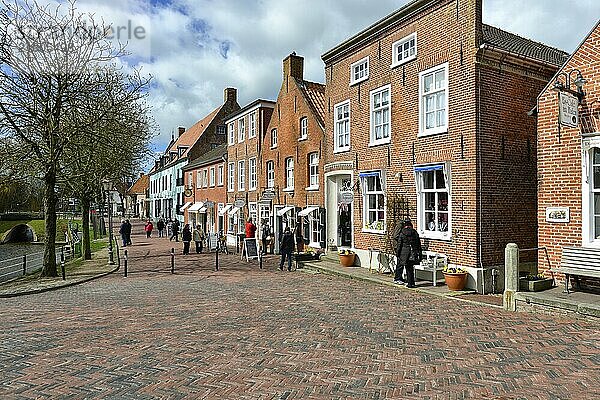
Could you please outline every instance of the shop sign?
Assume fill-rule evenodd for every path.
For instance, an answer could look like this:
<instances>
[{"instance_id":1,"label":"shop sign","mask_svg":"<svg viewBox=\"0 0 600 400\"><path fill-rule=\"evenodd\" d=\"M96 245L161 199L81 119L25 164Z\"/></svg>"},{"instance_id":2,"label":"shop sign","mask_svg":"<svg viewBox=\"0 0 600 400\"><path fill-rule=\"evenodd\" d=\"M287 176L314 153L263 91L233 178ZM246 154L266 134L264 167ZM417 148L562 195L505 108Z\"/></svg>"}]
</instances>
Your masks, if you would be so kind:
<instances>
[{"instance_id":1,"label":"shop sign","mask_svg":"<svg viewBox=\"0 0 600 400\"><path fill-rule=\"evenodd\" d=\"M274 199L275 197L275 192L272 190L266 190L263 192L262 199L264 201L270 201Z\"/></svg>"},{"instance_id":2,"label":"shop sign","mask_svg":"<svg viewBox=\"0 0 600 400\"><path fill-rule=\"evenodd\" d=\"M338 197L340 205L341 204L349 204L353 203L354 199L354 192L352 191L340 191Z\"/></svg>"},{"instance_id":3,"label":"shop sign","mask_svg":"<svg viewBox=\"0 0 600 400\"><path fill-rule=\"evenodd\" d=\"M239 208L243 208L245 205L245 200L241 199L237 199L239 200L235 200L234 205L234 207Z\"/></svg>"},{"instance_id":4,"label":"shop sign","mask_svg":"<svg viewBox=\"0 0 600 400\"><path fill-rule=\"evenodd\" d=\"M565 126L575 128L578 126L579 119L578 116L578 108L579 102L577 97L570 93L561 92L559 96L559 107L560 123Z\"/></svg>"},{"instance_id":5,"label":"shop sign","mask_svg":"<svg viewBox=\"0 0 600 400\"><path fill-rule=\"evenodd\" d=\"M570 219L569 207L546 207L546 222L563 223L569 223Z\"/></svg>"}]
</instances>

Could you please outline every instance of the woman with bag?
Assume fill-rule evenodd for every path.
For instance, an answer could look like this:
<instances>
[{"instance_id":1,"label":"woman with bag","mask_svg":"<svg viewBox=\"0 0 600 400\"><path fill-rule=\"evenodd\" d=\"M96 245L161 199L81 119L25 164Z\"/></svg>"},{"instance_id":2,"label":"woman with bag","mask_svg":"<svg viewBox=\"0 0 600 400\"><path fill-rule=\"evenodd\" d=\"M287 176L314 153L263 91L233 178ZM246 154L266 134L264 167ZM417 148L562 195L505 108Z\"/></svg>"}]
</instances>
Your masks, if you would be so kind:
<instances>
[{"instance_id":1,"label":"woman with bag","mask_svg":"<svg viewBox=\"0 0 600 400\"><path fill-rule=\"evenodd\" d=\"M185 224L185 226L182 232L182 238L184 245L183 250L183 254L185 255L189 254L190 247L190 243L192 239L192 235L191 230L189 224Z\"/></svg>"},{"instance_id":2,"label":"woman with bag","mask_svg":"<svg viewBox=\"0 0 600 400\"><path fill-rule=\"evenodd\" d=\"M403 228L396 239L398 244L396 252L397 260L397 267L395 273L395 278L394 283L399 284L406 284L402 278L404 269L406 269L407 280L406 285L409 288L415 288L414 265L419 264L422 258L422 249L419 234L413 229L413 225L410 219L406 219L403 224Z\"/></svg>"}]
</instances>

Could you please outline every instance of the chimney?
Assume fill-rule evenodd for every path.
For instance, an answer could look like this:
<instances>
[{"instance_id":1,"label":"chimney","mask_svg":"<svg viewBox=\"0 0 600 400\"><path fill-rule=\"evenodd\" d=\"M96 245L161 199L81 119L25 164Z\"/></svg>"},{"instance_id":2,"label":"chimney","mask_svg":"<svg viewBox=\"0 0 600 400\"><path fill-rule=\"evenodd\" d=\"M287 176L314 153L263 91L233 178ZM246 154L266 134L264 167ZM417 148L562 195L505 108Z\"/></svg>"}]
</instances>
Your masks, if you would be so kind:
<instances>
[{"instance_id":1,"label":"chimney","mask_svg":"<svg viewBox=\"0 0 600 400\"><path fill-rule=\"evenodd\" d=\"M233 103L237 102L237 89L235 88L226 88L224 91L224 103Z\"/></svg>"},{"instance_id":2,"label":"chimney","mask_svg":"<svg viewBox=\"0 0 600 400\"><path fill-rule=\"evenodd\" d=\"M144 176L144 172L140 172L140 178L143 178Z\"/></svg>"},{"instance_id":3,"label":"chimney","mask_svg":"<svg viewBox=\"0 0 600 400\"><path fill-rule=\"evenodd\" d=\"M300 80L303 80L303 74L304 58L298 55L294 52L287 57L283 60L283 77L285 82L287 77L293 77Z\"/></svg>"},{"instance_id":4,"label":"chimney","mask_svg":"<svg viewBox=\"0 0 600 400\"><path fill-rule=\"evenodd\" d=\"M186 130L185 127L178 127L178 137L182 137L181 136L185 131Z\"/></svg>"}]
</instances>

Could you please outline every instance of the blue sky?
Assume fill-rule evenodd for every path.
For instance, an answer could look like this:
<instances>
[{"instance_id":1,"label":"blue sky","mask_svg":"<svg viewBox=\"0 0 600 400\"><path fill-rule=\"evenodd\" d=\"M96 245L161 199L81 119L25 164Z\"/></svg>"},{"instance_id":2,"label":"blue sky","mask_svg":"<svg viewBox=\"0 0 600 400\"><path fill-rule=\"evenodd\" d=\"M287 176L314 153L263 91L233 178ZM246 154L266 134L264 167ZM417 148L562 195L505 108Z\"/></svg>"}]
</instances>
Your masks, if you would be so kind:
<instances>
[{"instance_id":1,"label":"blue sky","mask_svg":"<svg viewBox=\"0 0 600 400\"><path fill-rule=\"evenodd\" d=\"M130 57L121 61L128 67L141 67L143 72L154 77L149 99L156 120L160 126L160 134L153 142L154 151L162 151L178 126L190 127L222 102L224 88L230 86L238 88L238 99L241 106L257 98L275 98L281 83L281 60L293 51L305 57L305 79L324 82L323 64L319 56L332 47L406 4L406 0L258 0L78 0L79 10L94 12L96 16L116 25L125 26L130 20L132 27L143 27L146 34L144 40L133 40L129 42ZM597 0L484 0L484 22L523 36L570 52L575 49L600 16L600 6Z\"/></svg>"}]
</instances>

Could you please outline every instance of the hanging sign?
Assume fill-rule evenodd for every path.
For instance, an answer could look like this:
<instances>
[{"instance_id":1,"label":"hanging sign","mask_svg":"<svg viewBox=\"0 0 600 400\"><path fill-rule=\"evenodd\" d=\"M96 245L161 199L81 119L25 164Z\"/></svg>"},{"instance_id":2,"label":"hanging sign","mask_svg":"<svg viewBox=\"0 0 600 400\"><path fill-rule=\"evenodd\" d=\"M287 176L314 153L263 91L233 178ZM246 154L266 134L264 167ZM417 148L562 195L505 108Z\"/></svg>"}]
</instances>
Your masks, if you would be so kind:
<instances>
[{"instance_id":1,"label":"hanging sign","mask_svg":"<svg viewBox=\"0 0 600 400\"><path fill-rule=\"evenodd\" d=\"M339 203L340 204L349 204L353 203L354 199L354 192L352 191L340 191L338 195Z\"/></svg>"},{"instance_id":2,"label":"hanging sign","mask_svg":"<svg viewBox=\"0 0 600 400\"><path fill-rule=\"evenodd\" d=\"M262 200L265 201L270 201L274 199L276 195L275 196L275 192L272 190L267 189L267 190L264 191L262 195Z\"/></svg>"},{"instance_id":3,"label":"hanging sign","mask_svg":"<svg viewBox=\"0 0 600 400\"><path fill-rule=\"evenodd\" d=\"M579 119L578 114L578 108L579 102L577 97L570 93L564 92L560 92L559 97L559 113L560 123L565 126L575 128L578 126Z\"/></svg>"},{"instance_id":4,"label":"hanging sign","mask_svg":"<svg viewBox=\"0 0 600 400\"><path fill-rule=\"evenodd\" d=\"M234 207L239 208L243 208L245 205L245 201L243 199L239 199L234 201Z\"/></svg>"},{"instance_id":5,"label":"hanging sign","mask_svg":"<svg viewBox=\"0 0 600 400\"><path fill-rule=\"evenodd\" d=\"M185 197L191 197L193 194L192 190L188 188L189 189L185 189L184 194Z\"/></svg>"}]
</instances>

